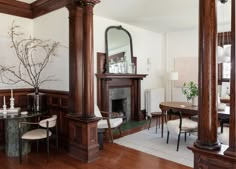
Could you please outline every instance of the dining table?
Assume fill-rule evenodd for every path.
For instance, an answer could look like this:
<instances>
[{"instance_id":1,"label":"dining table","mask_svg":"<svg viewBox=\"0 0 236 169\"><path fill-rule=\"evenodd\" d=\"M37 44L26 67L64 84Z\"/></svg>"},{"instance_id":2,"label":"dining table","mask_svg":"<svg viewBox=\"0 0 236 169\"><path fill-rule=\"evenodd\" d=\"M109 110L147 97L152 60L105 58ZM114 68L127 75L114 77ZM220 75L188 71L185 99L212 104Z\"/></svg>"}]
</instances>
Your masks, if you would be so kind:
<instances>
[{"instance_id":1,"label":"dining table","mask_svg":"<svg viewBox=\"0 0 236 169\"><path fill-rule=\"evenodd\" d=\"M183 116L189 116L189 117L198 115L198 106L193 106L192 103L188 102L177 102L171 101L173 102L161 102L159 105L160 108L162 112L162 116L161 133L161 137L163 137L164 123L164 116L168 110L172 110L179 111L181 112ZM230 112L230 107L228 106L227 105L224 109L220 110L218 110L218 118L220 122L221 128L221 132L223 132L223 124L229 120Z\"/></svg>"},{"instance_id":2,"label":"dining table","mask_svg":"<svg viewBox=\"0 0 236 169\"><path fill-rule=\"evenodd\" d=\"M45 114L45 112L33 111L21 111L21 109L19 108L17 108L13 111L9 109L5 115L2 110L1 108L0 111L0 120L4 120L5 128L5 152L7 156L16 157L19 155L19 122L32 120L32 118L41 116ZM26 154L30 152L31 151L30 144L26 141L23 143L22 154ZM29 126L27 125L26 125L22 128L22 132L25 132L29 130Z\"/></svg>"}]
</instances>

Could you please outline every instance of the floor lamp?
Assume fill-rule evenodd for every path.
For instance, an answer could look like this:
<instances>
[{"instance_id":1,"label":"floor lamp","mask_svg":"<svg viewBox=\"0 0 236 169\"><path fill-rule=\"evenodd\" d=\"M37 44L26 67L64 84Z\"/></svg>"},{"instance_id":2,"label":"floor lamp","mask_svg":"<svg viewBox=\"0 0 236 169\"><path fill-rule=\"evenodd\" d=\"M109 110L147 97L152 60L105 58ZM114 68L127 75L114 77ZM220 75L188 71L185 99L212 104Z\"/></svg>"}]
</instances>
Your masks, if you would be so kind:
<instances>
[{"instance_id":1,"label":"floor lamp","mask_svg":"<svg viewBox=\"0 0 236 169\"><path fill-rule=\"evenodd\" d=\"M173 88L173 81L178 80L178 72L170 72L169 75L169 79L171 82L171 103L173 100L173 90L172 92Z\"/></svg>"}]
</instances>

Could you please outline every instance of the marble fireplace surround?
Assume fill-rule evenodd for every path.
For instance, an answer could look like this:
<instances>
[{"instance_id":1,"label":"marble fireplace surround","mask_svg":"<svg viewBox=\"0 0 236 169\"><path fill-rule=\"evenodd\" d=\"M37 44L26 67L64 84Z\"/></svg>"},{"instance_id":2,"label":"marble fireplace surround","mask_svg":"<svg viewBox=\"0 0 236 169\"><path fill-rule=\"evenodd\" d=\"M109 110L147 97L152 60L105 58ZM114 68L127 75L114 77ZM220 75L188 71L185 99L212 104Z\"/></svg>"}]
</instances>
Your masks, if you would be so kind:
<instances>
[{"instance_id":1,"label":"marble fireplace surround","mask_svg":"<svg viewBox=\"0 0 236 169\"><path fill-rule=\"evenodd\" d=\"M113 100L120 100L119 103L119 104L123 104L123 111L126 113L124 114L127 118L127 121L131 120L131 89L128 87L123 87L125 88L121 87L123 88L110 88L109 91L109 110L110 112L114 111L112 110L114 105L112 104L114 104Z\"/></svg>"}]
</instances>

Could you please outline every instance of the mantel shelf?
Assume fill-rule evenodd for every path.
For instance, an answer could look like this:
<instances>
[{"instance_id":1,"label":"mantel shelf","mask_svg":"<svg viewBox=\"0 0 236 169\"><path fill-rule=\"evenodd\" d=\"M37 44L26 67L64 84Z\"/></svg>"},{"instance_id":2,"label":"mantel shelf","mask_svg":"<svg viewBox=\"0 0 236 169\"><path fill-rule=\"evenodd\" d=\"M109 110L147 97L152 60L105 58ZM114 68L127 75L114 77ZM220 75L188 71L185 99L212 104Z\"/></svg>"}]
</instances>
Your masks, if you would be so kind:
<instances>
[{"instance_id":1,"label":"mantel shelf","mask_svg":"<svg viewBox=\"0 0 236 169\"><path fill-rule=\"evenodd\" d=\"M148 75L146 74L122 74L106 73L102 73L100 74L96 74L97 78L106 79L111 79L109 78L118 79L120 78L125 79L123 78L130 79L142 79L146 77Z\"/></svg>"}]
</instances>

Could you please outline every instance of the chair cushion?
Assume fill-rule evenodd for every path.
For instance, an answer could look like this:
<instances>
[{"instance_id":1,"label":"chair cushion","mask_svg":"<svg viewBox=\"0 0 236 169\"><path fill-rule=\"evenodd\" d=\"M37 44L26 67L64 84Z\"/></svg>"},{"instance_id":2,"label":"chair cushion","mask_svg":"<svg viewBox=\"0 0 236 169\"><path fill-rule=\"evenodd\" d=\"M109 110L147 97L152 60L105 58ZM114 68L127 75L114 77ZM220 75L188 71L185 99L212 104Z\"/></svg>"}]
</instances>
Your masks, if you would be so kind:
<instances>
[{"instance_id":1,"label":"chair cushion","mask_svg":"<svg viewBox=\"0 0 236 169\"><path fill-rule=\"evenodd\" d=\"M113 119L109 119L111 127L112 128L118 127L121 123L122 125L123 119L121 118L115 118ZM108 128L107 120L101 120L99 121L98 122L98 127L99 129L103 129Z\"/></svg>"},{"instance_id":2,"label":"chair cushion","mask_svg":"<svg viewBox=\"0 0 236 169\"><path fill-rule=\"evenodd\" d=\"M22 139L33 140L47 138L47 130L45 129L36 129L29 131L22 135ZM49 131L49 136L53 135L52 134L51 131Z\"/></svg>"},{"instance_id":3,"label":"chair cushion","mask_svg":"<svg viewBox=\"0 0 236 169\"><path fill-rule=\"evenodd\" d=\"M223 129L223 133L219 134L218 138L221 143L227 145L229 145L229 127L224 127Z\"/></svg>"},{"instance_id":4,"label":"chair cushion","mask_svg":"<svg viewBox=\"0 0 236 169\"><path fill-rule=\"evenodd\" d=\"M102 117L102 115L97 105L94 105L94 115L97 117Z\"/></svg>"},{"instance_id":5,"label":"chair cushion","mask_svg":"<svg viewBox=\"0 0 236 169\"><path fill-rule=\"evenodd\" d=\"M198 125L198 123L192 120L185 118L183 118L182 121L182 130L180 131L185 132L185 131L187 132L192 130L197 129ZM179 128L180 120L181 119L177 119L175 120L171 120L167 122L167 127L169 132L172 133L179 134L180 130Z\"/></svg>"}]
</instances>

